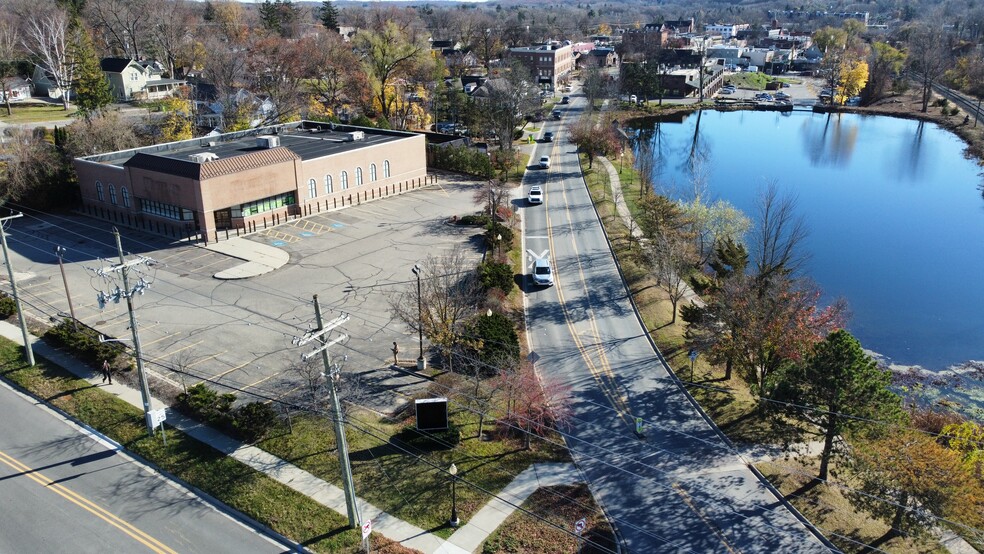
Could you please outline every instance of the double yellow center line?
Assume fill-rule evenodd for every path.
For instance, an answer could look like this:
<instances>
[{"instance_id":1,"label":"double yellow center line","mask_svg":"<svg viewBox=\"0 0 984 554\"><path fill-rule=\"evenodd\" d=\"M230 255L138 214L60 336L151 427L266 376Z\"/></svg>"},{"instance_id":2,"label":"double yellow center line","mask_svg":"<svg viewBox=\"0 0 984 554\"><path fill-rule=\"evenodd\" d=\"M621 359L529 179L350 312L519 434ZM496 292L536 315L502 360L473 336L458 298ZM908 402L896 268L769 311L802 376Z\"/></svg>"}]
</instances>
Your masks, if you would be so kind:
<instances>
[{"instance_id":1,"label":"double yellow center line","mask_svg":"<svg viewBox=\"0 0 984 554\"><path fill-rule=\"evenodd\" d=\"M155 553L164 554L177 554L176 552L154 538L93 502L73 491L55 482L5 453L0 452L0 462L19 472L42 486L94 515L120 530Z\"/></svg>"}]
</instances>

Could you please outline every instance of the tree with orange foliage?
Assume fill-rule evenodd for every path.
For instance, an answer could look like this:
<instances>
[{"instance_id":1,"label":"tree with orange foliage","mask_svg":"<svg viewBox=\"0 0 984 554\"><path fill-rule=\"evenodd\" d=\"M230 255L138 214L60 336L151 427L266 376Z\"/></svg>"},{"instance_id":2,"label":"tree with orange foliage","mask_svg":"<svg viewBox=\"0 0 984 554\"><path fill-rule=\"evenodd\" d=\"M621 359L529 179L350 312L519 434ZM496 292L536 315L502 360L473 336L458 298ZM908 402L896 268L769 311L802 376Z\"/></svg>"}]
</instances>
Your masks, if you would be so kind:
<instances>
[{"instance_id":1,"label":"tree with orange foliage","mask_svg":"<svg viewBox=\"0 0 984 554\"><path fill-rule=\"evenodd\" d=\"M853 468L861 482L861 488L851 496L853 501L877 516L889 521L891 528L888 535L895 535L921 532L938 523L941 517L978 530L984 524L984 488L967 469L959 453L943 446L931 436L917 431L888 429L882 438L851 444L854 448Z\"/></svg>"}]
</instances>

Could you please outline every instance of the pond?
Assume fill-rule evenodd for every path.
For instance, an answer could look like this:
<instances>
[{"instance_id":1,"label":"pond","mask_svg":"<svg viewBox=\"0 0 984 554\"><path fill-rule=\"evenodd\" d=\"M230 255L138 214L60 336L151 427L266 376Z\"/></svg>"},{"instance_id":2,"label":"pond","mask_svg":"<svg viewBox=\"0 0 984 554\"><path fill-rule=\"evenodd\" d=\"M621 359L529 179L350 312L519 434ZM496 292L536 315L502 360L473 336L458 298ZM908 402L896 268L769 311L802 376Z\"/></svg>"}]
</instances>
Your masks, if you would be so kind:
<instances>
[{"instance_id":1,"label":"pond","mask_svg":"<svg viewBox=\"0 0 984 554\"><path fill-rule=\"evenodd\" d=\"M937 370L974 360L984 360L984 206L977 163L964 157L964 142L934 124L888 117L804 112L704 112L673 121L647 122L638 129L653 140L654 152L662 151L662 161L653 178L681 194L692 183L690 159L699 158L709 198L727 200L751 216L764 189L773 181L784 194L792 194L810 232L804 246L811 256L805 271L823 289L826 301L843 296L852 310L848 327L865 348L887 358L891 363Z\"/></svg>"}]
</instances>

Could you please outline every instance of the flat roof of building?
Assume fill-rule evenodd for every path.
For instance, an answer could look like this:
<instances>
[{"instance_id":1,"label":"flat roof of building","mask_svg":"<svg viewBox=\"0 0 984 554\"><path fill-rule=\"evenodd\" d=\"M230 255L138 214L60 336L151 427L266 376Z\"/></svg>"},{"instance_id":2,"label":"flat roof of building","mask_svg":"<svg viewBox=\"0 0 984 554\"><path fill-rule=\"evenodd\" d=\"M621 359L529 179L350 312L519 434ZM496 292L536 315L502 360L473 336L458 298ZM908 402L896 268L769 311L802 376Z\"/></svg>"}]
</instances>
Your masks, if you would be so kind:
<instances>
[{"instance_id":1,"label":"flat roof of building","mask_svg":"<svg viewBox=\"0 0 984 554\"><path fill-rule=\"evenodd\" d=\"M292 123L151 146L128 150L82 157L81 160L119 166L125 165L130 159L139 154L188 162L195 156L203 154L214 154L213 159L225 159L266 150L267 147L258 145L257 136L275 136L279 141L279 146L287 148L303 160L315 159L380 144L397 141L414 135L414 133L305 121ZM353 135L361 132L363 139L353 140Z\"/></svg>"}]
</instances>

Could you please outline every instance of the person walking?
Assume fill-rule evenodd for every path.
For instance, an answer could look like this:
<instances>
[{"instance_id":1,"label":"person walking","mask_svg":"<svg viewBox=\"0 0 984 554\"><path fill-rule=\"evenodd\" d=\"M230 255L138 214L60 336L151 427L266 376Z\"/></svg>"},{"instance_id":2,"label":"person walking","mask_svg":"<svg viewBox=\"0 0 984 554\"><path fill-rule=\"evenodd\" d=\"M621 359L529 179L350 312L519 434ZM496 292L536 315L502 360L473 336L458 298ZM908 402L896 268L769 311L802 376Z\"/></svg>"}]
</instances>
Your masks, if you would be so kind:
<instances>
[{"instance_id":1,"label":"person walking","mask_svg":"<svg viewBox=\"0 0 984 554\"><path fill-rule=\"evenodd\" d=\"M108 384L112 384L111 368L108 360L104 360L101 370L102 374L102 382L106 383L108 379Z\"/></svg>"},{"instance_id":2,"label":"person walking","mask_svg":"<svg viewBox=\"0 0 984 554\"><path fill-rule=\"evenodd\" d=\"M398 354L400 351L397 342L394 341L392 350L394 357L394 364L392 365L398 365Z\"/></svg>"}]
</instances>

